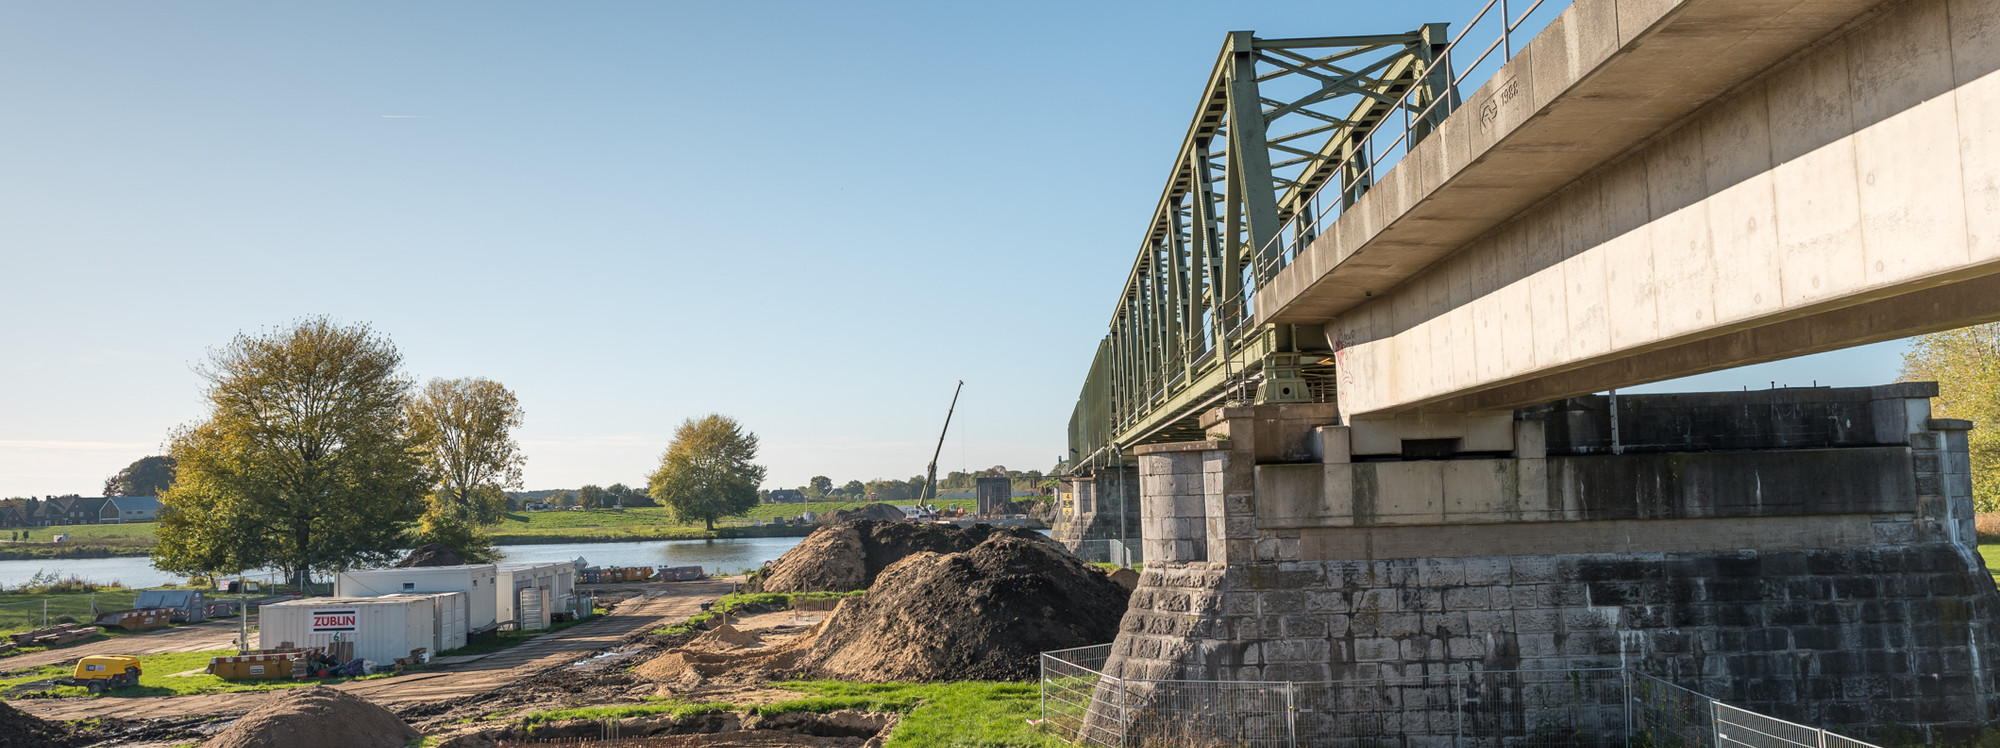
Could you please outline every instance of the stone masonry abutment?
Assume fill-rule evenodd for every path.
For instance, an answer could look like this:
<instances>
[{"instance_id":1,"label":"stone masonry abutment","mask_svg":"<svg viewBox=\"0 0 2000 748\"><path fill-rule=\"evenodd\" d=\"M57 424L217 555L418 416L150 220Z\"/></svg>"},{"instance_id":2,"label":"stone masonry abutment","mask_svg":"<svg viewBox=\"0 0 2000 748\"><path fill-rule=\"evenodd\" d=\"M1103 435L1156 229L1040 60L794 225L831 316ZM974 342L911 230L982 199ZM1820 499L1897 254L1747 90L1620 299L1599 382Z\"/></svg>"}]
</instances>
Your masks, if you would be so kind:
<instances>
[{"instance_id":1,"label":"stone masonry abutment","mask_svg":"<svg viewBox=\"0 0 2000 748\"><path fill-rule=\"evenodd\" d=\"M1202 419L1211 440L1137 447L1145 567L1105 672L1129 679L1324 682L1486 671L1629 667L1740 706L1804 723L1866 734L1890 725L1936 737L1979 729L2000 711L2000 650L1994 647L2000 596L1975 549L1966 421L1929 417L1934 383L1906 383L1879 387L1575 398L1516 411L1341 421L1332 403L1219 408Z\"/></svg>"}]
</instances>

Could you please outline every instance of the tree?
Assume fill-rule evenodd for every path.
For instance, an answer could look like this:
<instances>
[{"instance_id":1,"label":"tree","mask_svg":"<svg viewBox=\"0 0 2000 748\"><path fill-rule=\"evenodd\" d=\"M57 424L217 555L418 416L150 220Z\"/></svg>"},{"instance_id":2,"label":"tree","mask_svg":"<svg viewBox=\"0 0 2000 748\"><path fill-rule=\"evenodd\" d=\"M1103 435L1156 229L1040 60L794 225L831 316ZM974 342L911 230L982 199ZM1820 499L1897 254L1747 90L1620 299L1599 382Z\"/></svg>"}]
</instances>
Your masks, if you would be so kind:
<instances>
[{"instance_id":1,"label":"tree","mask_svg":"<svg viewBox=\"0 0 2000 748\"><path fill-rule=\"evenodd\" d=\"M199 372L206 381L207 420L179 429L170 436L168 453L177 464L175 481L163 495L153 564L162 570L193 574L272 567L285 568L301 584L315 571L333 572L392 560L406 543L405 532L419 516L432 479L421 462L421 445L408 421L411 380L400 372L402 358L391 342L364 325L344 326L320 316L260 335L239 334L228 346L213 351Z\"/></svg>"},{"instance_id":2,"label":"tree","mask_svg":"<svg viewBox=\"0 0 2000 748\"><path fill-rule=\"evenodd\" d=\"M861 481L855 480L851 480L842 486L842 491L850 501L860 501L866 499L866 487Z\"/></svg>"},{"instance_id":3,"label":"tree","mask_svg":"<svg viewBox=\"0 0 2000 748\"><path fill-rule=\"evenodd\" d=\"M767 470L754 464L759 440L734 420L715 413L698 419L689 418L679 427L671 444L662 456L659 468L649 478L649 493L682 522L701 520L711 532L717 518L745 514L757 505L757 490Z\"/></svg>"},{"instance_id":4,"label":"tree","mask_svg":"<svg viewBox=\"0 0 2000 748\"><path fill-rule=\"evenodd\" d=\"M150 456L139 459L105 480L102 495L108 497L143 496L157 496L166 490L174 481L175 461L169 456Z\"/></svg>"},{"instance_id":5,"label":"tree","mask_svg":"<svg viewBox=\"0 0 2000 748\"><path fill-rule=\"evenodd\" d=\"M595 485L585 485L577 490L578 504L585 509L594 509L605 508L610 504L609 495L605 489Z\"/></svg>"},{"instance_id":6,"label":"tree","mask_svg":"<svg viewBox=\"0 0 2000 748\"><path fill-rule=\"evenodd\" d=\"M616 503L625 507L638 507L657 506L656 502L644 492L627 486L621 483L615 483L605 489Z\"/></svg>"},{"instance_id":7,"label":"tree","mask_svg":"<svg viewBox=\"0 0 2000 748\"><path fill-rule=\"evenodd\" d=\"M522 425L525 417L514 394L499 383L482 378L432 379L408 406L408 416L421 447L425 467L437 482L428 494L419 530L419 541L444 544L472 563L483 563L497 559L490 540L479 528L501 521L507 509L505 489L518 489L525 458L511 432Z\"/></svg>"},{"instance_id":8,"label":"tree","mask_svg":"<svg viewBox=\"0 0 2000 748\"><path fill-rule=\"evenodd\" d=\"M1938 381L1940 394L1933 402L1933 416L1966 419L1980 426L1967 434L1976 511L1983 512L2000 511L2000 323L1988 323L1916 337L1904 358L1900 381Z\"/></svg>"},{"instance_id":9,"label":"tree","mask_svg":"<svg viewBox=\"0 0 2000 748\"><path fill-rule=\"evenodd\" d=\"M545 500L552 506L570 507L576 505L577 501L576 495L572 491L562 490L550 496Z\"/></svg>"},{"instance_id":10,"label":"tree","mask_svg":"<svg viewBox=\"0 0 2000 748\"><path fill-rule=\"evenodd\" d=\"M825 499L833 487L831 479L826 476L813 476L805 487L800 490L812 499L817 500Z\"/></svg>"}]
</instances>

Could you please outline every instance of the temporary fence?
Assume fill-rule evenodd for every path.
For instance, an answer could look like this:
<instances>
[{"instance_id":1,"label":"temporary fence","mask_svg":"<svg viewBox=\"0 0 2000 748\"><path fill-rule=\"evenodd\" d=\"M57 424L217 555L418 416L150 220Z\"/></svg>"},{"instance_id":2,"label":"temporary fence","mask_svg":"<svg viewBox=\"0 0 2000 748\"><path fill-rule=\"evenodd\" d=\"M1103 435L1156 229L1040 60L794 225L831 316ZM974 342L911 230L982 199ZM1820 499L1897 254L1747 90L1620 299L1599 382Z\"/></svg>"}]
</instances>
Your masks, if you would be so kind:
<instances>
[{"instance_id":1,"label":"temporary fence","mask_svg":"<svg viewBox=\"0 0 2000 748\"><path fill-rule=\"evenodd\" d=\"M1160 680L1121 678L1105 674L1111 644L1042 654L1041 723L1054 734L1079 746L1171 748L1225 745L1246 748L1293 748L1304 745L1387 746L1626 746L1636 739L1653 746L1700 746L1766 748L1872 748L1869 744L1732 707L1664 681L1624 668L1476 671L1317 682Z\"/></svg>"},{"instance_id":2,"label":"temporary fence","mask_svg":"<svg viewBox=\"0 0 2000 748\"><path fill-rule=\"evenodd\" d=\"M1140 538L1134 537L1127 539L1089 539L1076 541L1072 552L1080 560L1093 563L1110 563L1122 566L1133 566L1143 562Z\"/></svg>"}]
</instances>

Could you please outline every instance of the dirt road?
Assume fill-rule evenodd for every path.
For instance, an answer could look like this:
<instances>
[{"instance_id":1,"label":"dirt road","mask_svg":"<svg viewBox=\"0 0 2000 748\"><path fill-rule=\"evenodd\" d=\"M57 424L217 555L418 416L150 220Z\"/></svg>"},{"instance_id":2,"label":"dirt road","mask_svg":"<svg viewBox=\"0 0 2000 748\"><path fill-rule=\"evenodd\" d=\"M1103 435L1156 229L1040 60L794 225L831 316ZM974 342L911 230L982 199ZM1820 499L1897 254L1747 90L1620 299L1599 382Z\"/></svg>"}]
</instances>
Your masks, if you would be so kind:
<instances>
[{"instance_id":1,"label":"dirt road","mask_svg":"<svg viewBox=\"0 0 2000 748\"><path fill-rule=\"evenodd\" d=\"M551 667L564 665L591 651L616 645L629 632L669 622L678 622L698 612L701 603L712 601L733 589L732 581L712 580L644 586L646 596L628 599L603 617L480 658L397 677L334 685L396 711L402 705L447 701L488 692ZM36 700L11 701L12 706L44 718L66 720L112 715L134 720L197 715L233 715L247 712L275 695L264 692L190 696ZM168 651L189 651L227 646L234 629L224 633L221 645Z\"/></svg>"},{"instance_id":2,"label":"dirt road","mask_svg":"<svg viewBox=\"0 0 2000 748\"><path fill-rule=\"evenodd\" d=\"M0 658L0 672L16 670L71 661L87 655L106 654L125 654L142 655L222 649L232 647L242 625L236 617L195 624L185 625L163 630L127 635L70 647Z\"/></svg>"}]
</instances>

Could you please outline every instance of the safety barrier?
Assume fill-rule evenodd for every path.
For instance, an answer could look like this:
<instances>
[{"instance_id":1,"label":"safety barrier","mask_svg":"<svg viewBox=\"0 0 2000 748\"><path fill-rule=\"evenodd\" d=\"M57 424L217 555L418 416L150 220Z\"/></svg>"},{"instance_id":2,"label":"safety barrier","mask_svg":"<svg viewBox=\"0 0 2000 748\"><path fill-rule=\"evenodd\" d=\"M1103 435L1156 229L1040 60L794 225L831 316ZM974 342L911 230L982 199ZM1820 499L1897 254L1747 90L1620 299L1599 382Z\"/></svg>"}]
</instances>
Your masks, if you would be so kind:
<instances>
[{"instance_id":1,"label":"safety barrier","mask_svg":"<svg viewBox=\"0 0 2000 748\"><path fill-rule=\"evenodd\" d=\"M1548 670L1469 671L1322 682L1156 680L1106 675L1112 644L1042 653L1041 724L1056 736L1077 745L1111 748L1189 748L1225 745L1246 748L1293 748L1304 745L1441 746L1627 746L1635 742L1656 746L1714 746L1718 748L1875 748L1867 743L1730 706L1659 679L1624 668Z\"/></svg>"}]
</instances>

